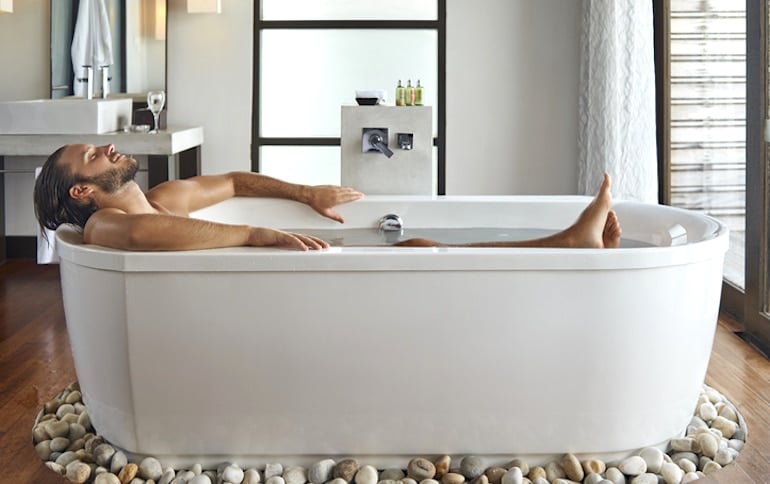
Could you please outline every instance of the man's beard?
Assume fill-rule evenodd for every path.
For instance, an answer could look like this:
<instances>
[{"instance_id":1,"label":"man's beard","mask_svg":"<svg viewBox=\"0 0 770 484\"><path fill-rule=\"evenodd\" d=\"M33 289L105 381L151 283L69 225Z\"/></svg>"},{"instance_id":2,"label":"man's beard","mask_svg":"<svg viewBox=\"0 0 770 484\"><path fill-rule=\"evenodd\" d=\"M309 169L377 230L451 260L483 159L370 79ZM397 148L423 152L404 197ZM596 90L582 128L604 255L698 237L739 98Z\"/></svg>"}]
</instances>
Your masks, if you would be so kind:
<instances>
[{"instance_id":1,"label":"man's beard","mask_svg":"<svg viewBox=\"0 0 770 484\"><path fill-rule=\"evenodd\" d=\"M128 157L129 162L121 166L116 166L108 171L90 178L88 181L95 184L104 192L108 194L112 194L128 183L134 180L138 169L138 163L132 158Z\"/></svg>"}]
</instances>

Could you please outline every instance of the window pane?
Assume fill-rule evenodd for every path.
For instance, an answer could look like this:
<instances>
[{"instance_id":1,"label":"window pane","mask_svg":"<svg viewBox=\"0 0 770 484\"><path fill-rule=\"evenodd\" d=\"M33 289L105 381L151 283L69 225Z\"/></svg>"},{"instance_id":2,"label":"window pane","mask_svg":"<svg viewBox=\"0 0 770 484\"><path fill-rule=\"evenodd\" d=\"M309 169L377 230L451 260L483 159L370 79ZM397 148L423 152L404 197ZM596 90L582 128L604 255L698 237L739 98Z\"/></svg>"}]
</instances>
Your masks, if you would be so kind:
<instances>
[{"instance_id":1,"label":"window pane","mask_svg":"<svg viewBox=\"0 0 770 484\"><path fill-rule=\"evenodd\" d=\"M745 154L746 104L746 25L745 2L723 1L696 2L685 0L671 0L670 28L671 118L671 204L706 213L719 219L730 227L731 234L730 249L725 258L724 278L741 288L745 287L745 179L746 159Z\"/></svg>"},{"instance_id":2,"label":"window pane","mask_svg":"<svg viewBox=\"0 0 770 484\"><path fill-rule=\"evenodd\" d=\"M340 105L355 103L355 91L361 89L385 89L387 104L394 105L395 88L400 78L405 86L409 79L414 85L419 78L423 89L424 104L435 106L438 69L437 63L438 35L436 30L396 30L270 29L261 31L260 134L264 137L340 137ZM434 108L434 135L437 129L437 112Z\"/></svg>"},{"instance_id":3,"label":"window pane","mask_svg":"<svg viewBox=\"0 0 770 484\"><path fill-rule=\"evenodd\" d=\"M328 1L316 0L262 0L261 19L266 20L437 20L437 0L391 0L384 2L377 0L336 0Z\"/></svg>"},{"instance_id":4,"label":"window pane","mask_svg":"<svg viewBox=\"0 0 770 484\"><path fill-rule=\"evenodd\" d=\"M311 185L330 184L339 185L341 179L340 148L335 146L262 146L260 150L260 173L294 183Z\"/></svg>"}]
</instances>

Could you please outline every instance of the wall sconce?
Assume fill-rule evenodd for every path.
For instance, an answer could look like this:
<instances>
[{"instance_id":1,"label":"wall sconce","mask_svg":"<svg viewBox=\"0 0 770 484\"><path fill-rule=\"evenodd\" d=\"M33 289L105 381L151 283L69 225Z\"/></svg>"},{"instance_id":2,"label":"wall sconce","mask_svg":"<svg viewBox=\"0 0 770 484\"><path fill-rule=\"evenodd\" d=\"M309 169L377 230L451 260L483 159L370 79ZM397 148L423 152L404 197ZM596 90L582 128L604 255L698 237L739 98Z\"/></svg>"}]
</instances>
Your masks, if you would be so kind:
<instances>
[{"instance_id":1,"label":"wall sconce","mask_svg":"<svg viewBox=\"0 0 770 484\"><path fill-rule=\"evenodd\" d=\"M7 13L12 13L13 11L13 0L0 0L0 14Z\"/></svg>"},{"instance_id":2,"label":"wall sconce","mask_svg":"<svg viewBox=\"0 0 770 484\"><path fill-rule=\"evenodd\" d=\"M154 38L157 40L166 40L166 0L155 0L154 19Z\"/></svg>"},{"instance_id":3,"label":"wall sconce","mask_svg":"<svg viewBox=\"0 0 770 484\"><path fill-rule=\"evenodd\" d=\"M221 0L187 0L187 13L221 13Z\"/></svg>"}]
</instances>

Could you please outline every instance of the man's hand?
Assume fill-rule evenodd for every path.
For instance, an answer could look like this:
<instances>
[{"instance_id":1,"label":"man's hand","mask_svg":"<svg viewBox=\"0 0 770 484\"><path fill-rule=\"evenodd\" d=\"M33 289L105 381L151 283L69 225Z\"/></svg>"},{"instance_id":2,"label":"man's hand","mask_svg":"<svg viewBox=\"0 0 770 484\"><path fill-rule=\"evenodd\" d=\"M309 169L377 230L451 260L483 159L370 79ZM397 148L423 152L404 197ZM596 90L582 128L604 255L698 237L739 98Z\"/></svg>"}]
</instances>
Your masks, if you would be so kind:
<instances>
[{"instance_id":1,"label":"man's hand","mask_svg":"<svg viewBox=\"0 0 770 484\"><path fill-rule=\"evenodd\" d=\"M253 227L249 236L248 245L261 247L269 246L304 251L325 249L329 247L328 243L316 237L307 235L260 227Z\"/></svg>"},{"instance_id":2,"label":"man's hand","mask_svg":"<svg viewBox=\"0 0 770 484\"><path fill-rule=\"evenodd\" d=\"M312 208L320 214L333 220L343 223L345 219L338 213L331 209L340 204L351 202L359 199L363 197L362 193L350 187L343 187L332 185L321 185L310 187L306 203Z\"/></svg>"}]
</instances>

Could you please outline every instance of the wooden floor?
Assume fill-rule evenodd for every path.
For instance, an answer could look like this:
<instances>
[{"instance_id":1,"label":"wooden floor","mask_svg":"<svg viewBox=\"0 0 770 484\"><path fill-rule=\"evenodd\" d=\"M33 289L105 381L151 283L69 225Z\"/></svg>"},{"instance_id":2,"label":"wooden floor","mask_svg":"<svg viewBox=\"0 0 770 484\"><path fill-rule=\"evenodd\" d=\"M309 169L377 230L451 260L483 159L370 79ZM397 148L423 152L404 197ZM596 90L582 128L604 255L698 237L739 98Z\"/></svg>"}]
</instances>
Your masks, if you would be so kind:
<instances>
[{"instance_id":1,"label":"wooden floor","mask_svg":"<svg viewBox=\"0 0 770 484\"><path fill-rule=\"evenodd\" d=\"M31 440L31 429L38 410L66 385L76 379L64 320L57 266L39 266L30 260L12 260L0 266L0 483L62 484L62 479L44 466L36 455ZM700 482L725 484L770 483L770 362L734 334L737 324L723 316L719 324L706 382L729 398L745 417L749 431L747 444L736 462Z\"/></svg>"}]
</instances>

